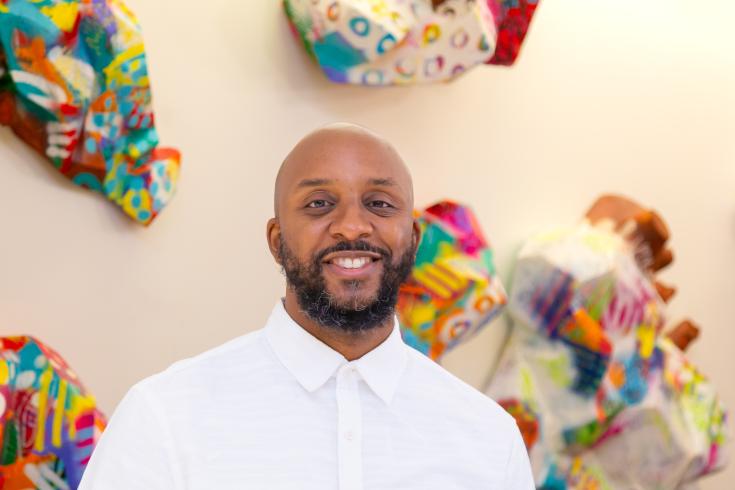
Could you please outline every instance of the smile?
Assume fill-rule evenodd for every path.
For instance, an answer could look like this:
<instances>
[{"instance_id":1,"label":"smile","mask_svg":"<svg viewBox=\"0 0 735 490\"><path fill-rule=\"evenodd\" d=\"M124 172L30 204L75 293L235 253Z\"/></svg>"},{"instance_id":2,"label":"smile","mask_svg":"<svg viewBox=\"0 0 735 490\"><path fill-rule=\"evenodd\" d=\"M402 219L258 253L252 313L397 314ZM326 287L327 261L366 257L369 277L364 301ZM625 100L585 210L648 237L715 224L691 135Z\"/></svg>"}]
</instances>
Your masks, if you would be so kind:
<instances>
[{"instance_id":1,"label":"smile","mask_svg":"<svg viewBox=\"0 0 735 490\"><path fill-rule=\"evenodd\" d=\"M381 261L381 255L366 251L343 251L330 254L324 259L325 268L333 274L339 277L346 278L352 278L363 277L373 272L377 271L377 263Z\"/></svg>"},{"instance_id":2,"label":"smile","mask_svg":"<svg viewBox=\"0 0 735 490\"><path fill-rule=\"evenodd\" d=\"M331 263L341 268L346 269L360 269L365 267L371 263L375 260L371 257L364 256L362 257L357 257L353 258L345 257L338 257L332 260Z\"/></svg>"}]
</instances>

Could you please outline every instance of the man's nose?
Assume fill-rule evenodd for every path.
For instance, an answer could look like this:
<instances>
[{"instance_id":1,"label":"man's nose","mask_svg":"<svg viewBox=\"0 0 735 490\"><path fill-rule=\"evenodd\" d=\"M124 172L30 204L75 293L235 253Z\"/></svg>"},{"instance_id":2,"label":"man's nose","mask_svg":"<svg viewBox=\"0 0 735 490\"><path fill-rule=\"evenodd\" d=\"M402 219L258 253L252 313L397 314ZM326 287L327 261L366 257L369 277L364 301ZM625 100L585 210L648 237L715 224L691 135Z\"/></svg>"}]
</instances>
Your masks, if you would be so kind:
<instances>
[{"instance_id":1,"label":"man's nose","mask_svg":"<svg viewBox=\"0 0 735 490\"><path fill-rule=\"evenodd\" d=\"M361 204L344 204L334 215L334 220L330 225L330 232L333 237L346 241L354 241L359 239L368 237L372 234L373 226L369 218L369 213Z\"/></svg>"}]
</instances>

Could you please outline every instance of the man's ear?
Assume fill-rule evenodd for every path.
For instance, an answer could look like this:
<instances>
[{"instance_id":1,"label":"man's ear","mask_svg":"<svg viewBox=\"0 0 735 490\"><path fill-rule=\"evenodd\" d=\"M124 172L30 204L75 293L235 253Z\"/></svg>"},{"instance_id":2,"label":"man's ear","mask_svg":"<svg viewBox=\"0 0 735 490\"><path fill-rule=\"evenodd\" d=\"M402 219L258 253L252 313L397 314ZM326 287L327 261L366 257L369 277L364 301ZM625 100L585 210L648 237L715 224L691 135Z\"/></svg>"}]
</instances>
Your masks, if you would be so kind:
<instances>
[{"instance_id":1,"label":"man's ear","mask_svg":"<svg viewBox=\"0 0 735 490\"><path fill-rule=\"evenodd\" d=\"M414 219L413 222L413 226L412 237L413 243L414 255L417 253L421 238L421 228L419 224L418 220Z\"/></svg>"},{"instance_id":2,"label":"man's ear","mask_svg":"<svg viewBox=\"0 0 735 490\"><path fill-rule=\"evenodd\" d=\"M280 256L281 234L280 225L277 218L268 219L266 232L269 249L277 264L282 266L282 259Z\"/></svg>"}]
</instances>

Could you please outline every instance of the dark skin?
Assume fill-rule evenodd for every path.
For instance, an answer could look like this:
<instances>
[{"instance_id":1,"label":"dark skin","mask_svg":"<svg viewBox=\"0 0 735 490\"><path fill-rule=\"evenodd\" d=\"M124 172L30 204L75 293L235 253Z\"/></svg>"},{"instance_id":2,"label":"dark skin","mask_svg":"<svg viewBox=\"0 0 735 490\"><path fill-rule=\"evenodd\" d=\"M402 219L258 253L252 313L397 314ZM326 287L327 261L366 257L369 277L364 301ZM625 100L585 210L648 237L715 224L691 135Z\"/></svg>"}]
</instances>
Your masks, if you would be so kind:
<instances>
[{"instance_id":1,"label":"dark skin","mask_svg":"<svg viewBox=\"0 0 735 490\"><path fill-rule=\"evenodd\" d=\"M410 174L396 150L384 140L361 127L341 124L326 127L310 134L300 141L283 162L276 180L274 201L275 215L267 223L267 237L270 250L277 263L283 266L279 251L282 239L300 263L309 263L317 253L340 242L353 242L358 239L391 252L394 259L410 248L415 253L419 239L419 227L413 216L413 192ZM384 267L391 267L379 256L367 252L346 251L328 254L322 261L322 270L327 290L337 303L353 308L368 304L376 297ZM294 290L290 286L286 288L285 309L302 328L349 360L358 359L382 343L390 335L395 321L391 317L375 328L358 332L349 332L324 326L314 321L301 310Z\"/></svg>"}]
</instances>

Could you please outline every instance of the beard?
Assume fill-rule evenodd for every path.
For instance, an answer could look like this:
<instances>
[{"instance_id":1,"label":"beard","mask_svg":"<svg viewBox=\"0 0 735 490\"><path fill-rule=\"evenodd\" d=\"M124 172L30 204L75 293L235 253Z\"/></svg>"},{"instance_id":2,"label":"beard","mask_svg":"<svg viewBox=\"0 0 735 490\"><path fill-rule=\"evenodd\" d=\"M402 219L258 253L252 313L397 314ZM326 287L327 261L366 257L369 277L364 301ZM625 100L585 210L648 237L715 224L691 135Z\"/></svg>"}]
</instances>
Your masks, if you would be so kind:
<instances>
[{"instance_id":1,"label":"beard","mask_svg":"<svg viewBox=\"0 0 735 490\"><path fill-rule=\"evenodd\" d=\"M365 241L341 242L334 246L320 251L307 263L300 262L282 238L278 249L288 286L294 290L300 308L310 319L322 326L350 333L357 333L369 330L381 325L389 318L393 316L400 286L408 277L414 264L415 250L411 247L405 250L394 264L392 253L384 249L372 246ZM365 298L355 297L345 302L341 302L328 290L323 273L323 259L327 254L343 251L369 251L380 255L384 265L377 292L373 297ZM364 281L353 280L344 282L347 287L357 293Z\"/></svg>"}]
</instances>

